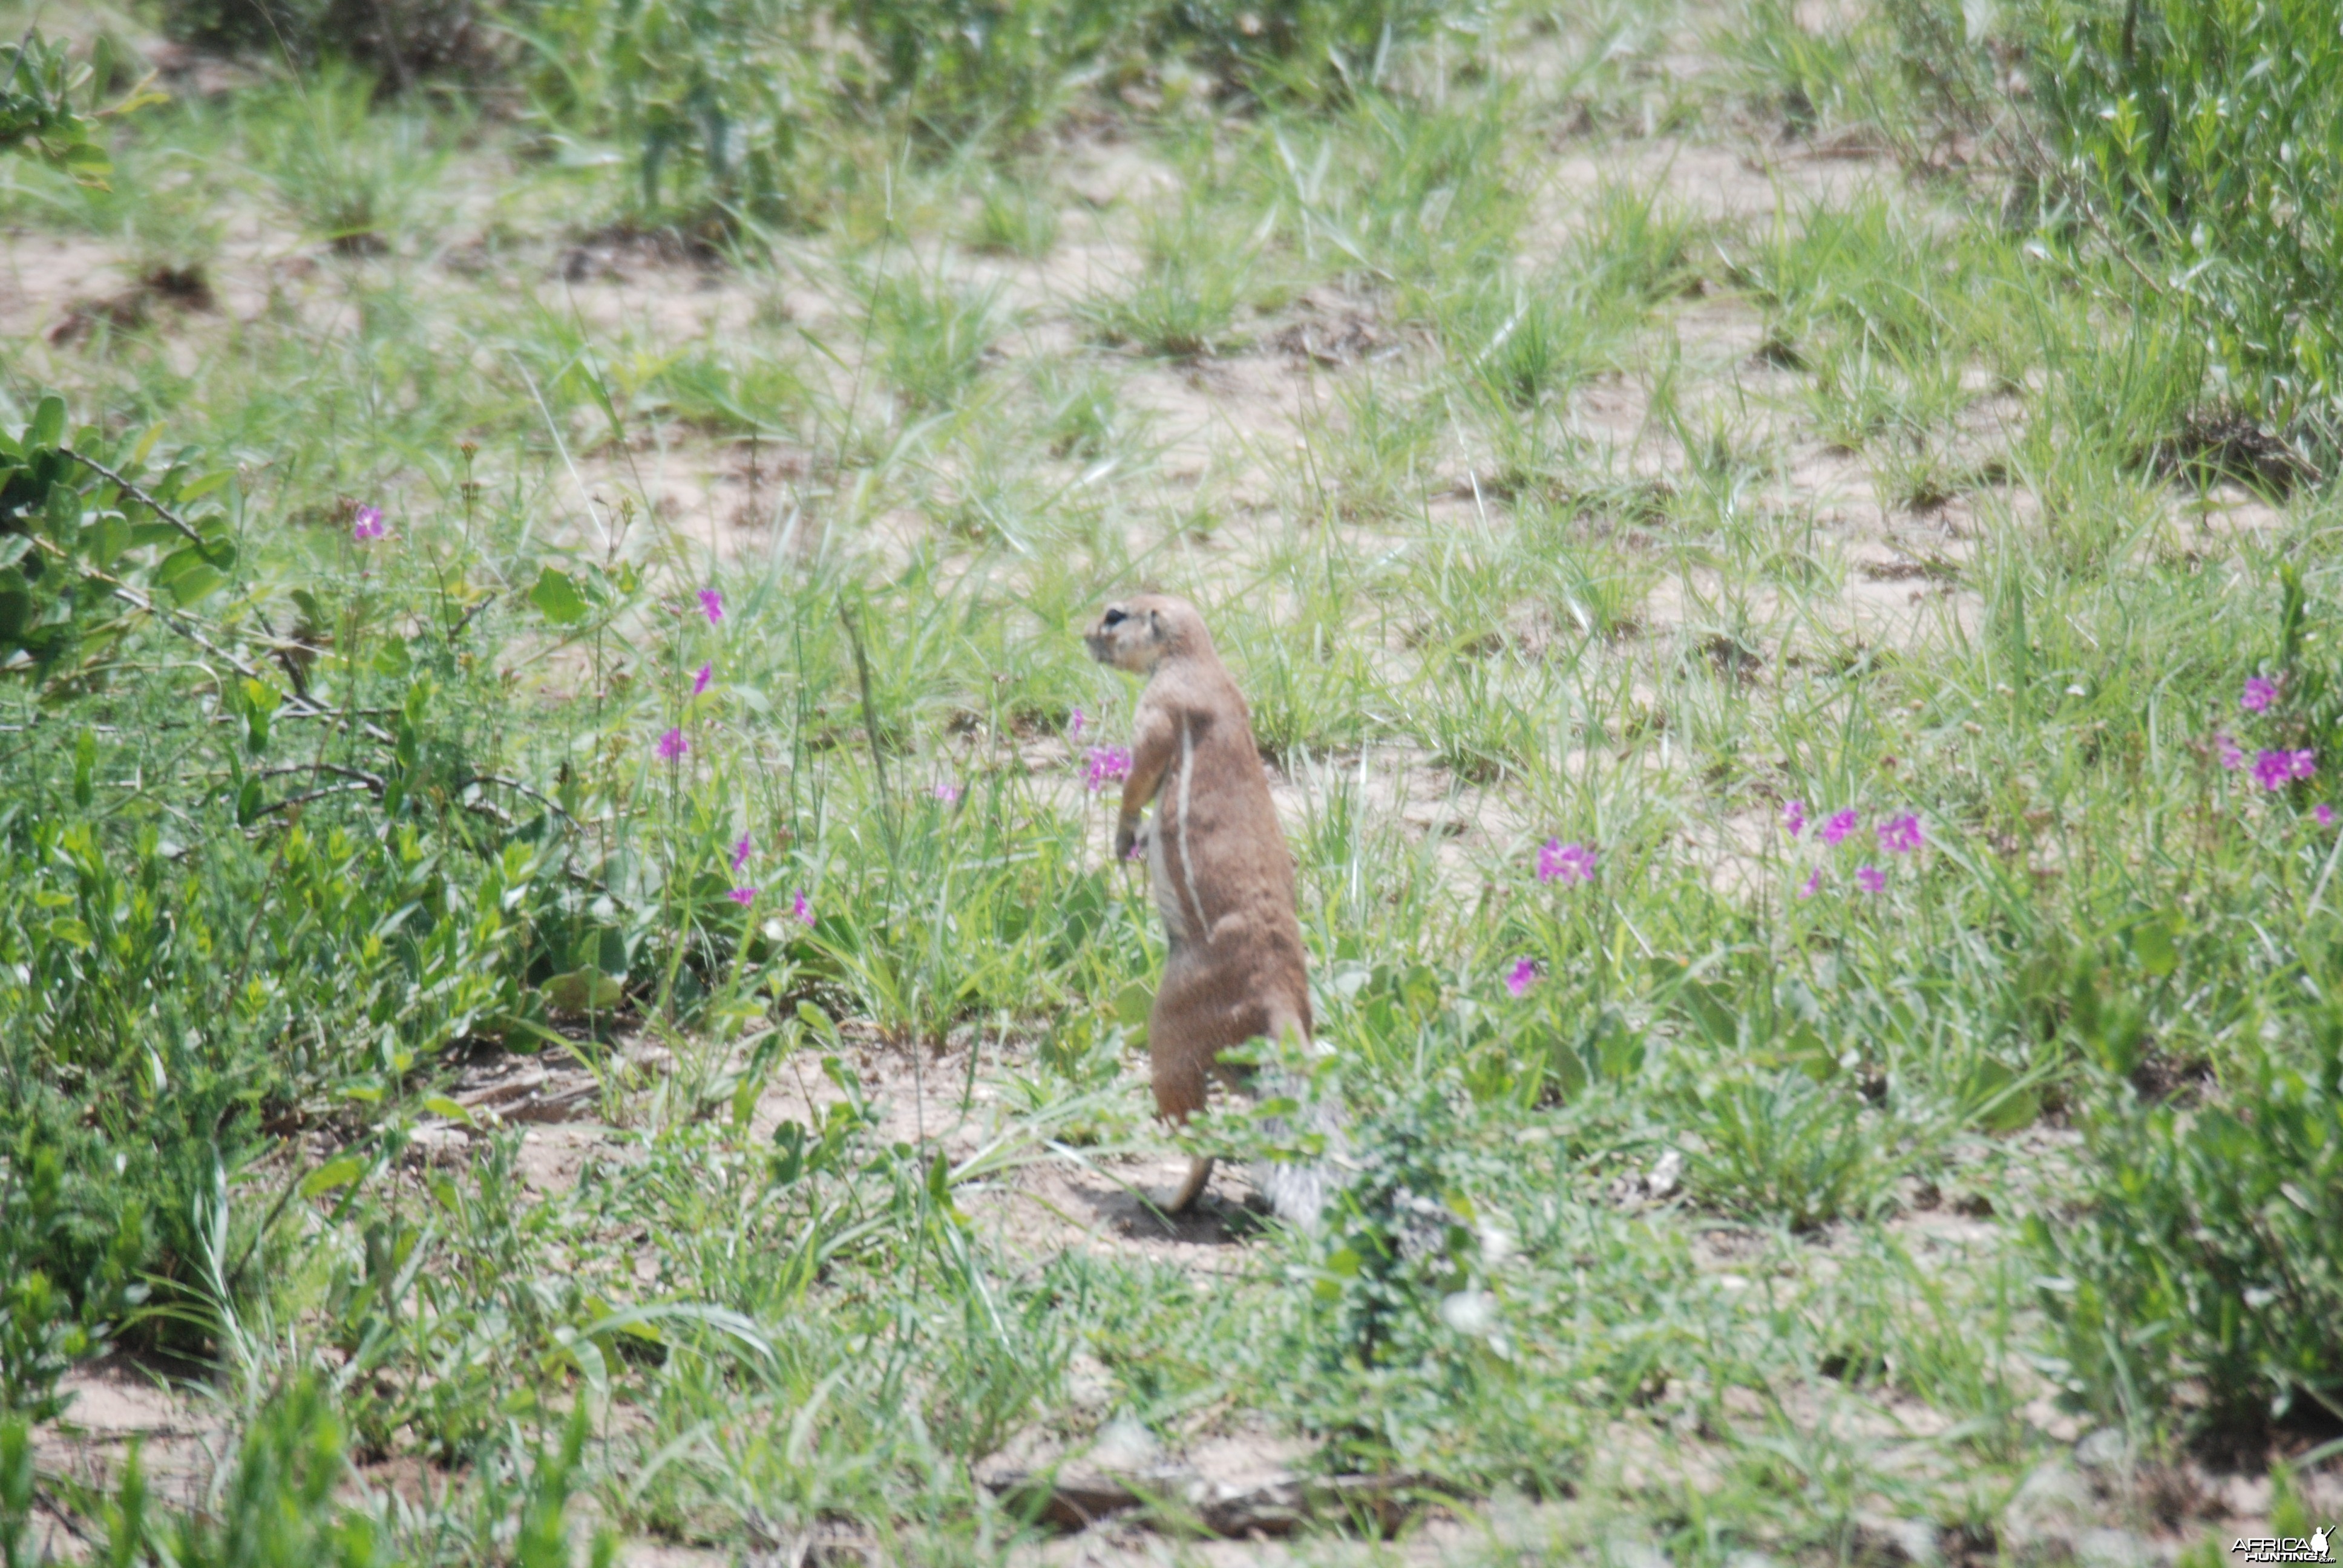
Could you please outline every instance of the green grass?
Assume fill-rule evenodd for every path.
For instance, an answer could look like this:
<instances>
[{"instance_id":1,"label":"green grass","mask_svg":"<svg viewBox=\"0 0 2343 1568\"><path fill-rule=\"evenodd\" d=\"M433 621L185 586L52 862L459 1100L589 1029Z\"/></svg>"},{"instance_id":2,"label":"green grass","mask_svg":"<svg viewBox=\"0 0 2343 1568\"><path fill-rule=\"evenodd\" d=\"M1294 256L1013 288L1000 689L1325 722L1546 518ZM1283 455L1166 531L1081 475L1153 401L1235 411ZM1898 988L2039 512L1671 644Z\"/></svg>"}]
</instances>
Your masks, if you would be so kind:
<instances>
[{"instance_id":1,"label":"green grass","mask_svg":"<svg viewBox=\"0 0 2343 1568\"><path fill-rule=\"evenodd\" d=\"M2115 1427L2142 1468L2077 1507L2137 1554L2208 1537L2207 1516L2155 1512L2160 1481L2222 1459L2279 1477L2336 1409L2335 832L2315 818L2343 760L2336 504L2308 471L2253 467L2289 402L2237 426L2235 310L2146 286L2172 236L2032 214L2059 99L1993 99L2002 133L1976 139L1995 50L2043 46L2032 11L1984 39L1942 6L1809 32L1785 6L1388 8L1307 4L1240 15L1010 7L1071 30L988 42L957 10L721 6L655 18L586 4L515 6L509 98L389 92L337 65L121 116L107 190L14 158L2 193L25 296L0 362L11 453L1 548L0 829L0 1540L23 1559L36 1492L126 1561L547 1563L644 1545L977 1563L1022 1559L1044 1527L988 1481L1135 1422L1174 1452L1267 1441L1305 1471L1417 1476L1469 1524L1416 1547L1469 1560L1858 1563L1916 1532L1949 1560L2058 1561L2010 1499L2086 1430ZM1084 753L1126 741L1135 688L1081 646L1100 604L1146 585L1200 603L1280 778L1330 1092L1349 1107L1350 1187L1314 1235L1229 1209L1172 1238L1130 1207L1182 1142L1149 1119L1141 1026L1163 940L1138 871L1111 862ZM107 1347L166 1378L231 1461L217 1495L63 1473L48 1447L74 1369ZM1889 150L1828 191L1785 163L1713 204L1712 171L1866 126ZM578 1089L572 1123L499 1123L481 1087L537 1070ZM1292 1152L1292 1136L1231 1107L1184 1138L1192 1147ZM1369 1556L1359 1520L1308 1522L1306 1553ZM186 519L201 543L60 447L105 462ZM1590 879L1539 878L1548 841L1592 847ZM2255 782L2257 754L2302 750L2313 775Z\"/></svg>"}]
</instances>

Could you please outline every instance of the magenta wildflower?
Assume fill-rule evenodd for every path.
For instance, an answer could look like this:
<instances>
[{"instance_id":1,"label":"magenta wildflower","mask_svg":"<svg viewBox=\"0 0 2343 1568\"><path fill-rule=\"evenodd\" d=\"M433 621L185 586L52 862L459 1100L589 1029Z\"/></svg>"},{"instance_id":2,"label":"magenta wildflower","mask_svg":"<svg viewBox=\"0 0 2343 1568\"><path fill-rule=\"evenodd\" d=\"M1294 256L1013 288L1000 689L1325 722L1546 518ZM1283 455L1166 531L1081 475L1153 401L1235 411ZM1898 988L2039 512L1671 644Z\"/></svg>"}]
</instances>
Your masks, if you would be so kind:
<instances>
[{"instance_id":1,"label":"magenta wildflower","mask_svg":"<svg viewBox=\"0 0 2343 1568\"><path fill-rule=\"evenodd\" d=\"M723 599L719 591L712 588L704 588L697 592L701 609L710 625L719 623L724 616Z\"/></svg>"},{"instance_id":2,"label":"magenta wildflower","mask_svg":"<svg viewBox=\"0 0 2343 1568\"><path fill-rule=\"evenodd\" d=\"M1836 847L1855 831L1859 822L1858 813L1852 808L1840 810L1828 818L1822 829L1822 837L1826 846Z\"/></svg>"},{"instance_id":3,"label":"magenta wildflower","mask_svg":"<svg viewBox=\"0 0 2343 1568\"><path fill-rule=\"evenodd\" d=\"M1804 800L1795 799L1786 803L1783 810L1784 823L1789 834L1795 838L1800 835L1807 822L1807 812Z\"/></svg>"},{"instance_id":4,"label":"magenta wildflower","mask_svg":"<svg viewBox=\"0 0 2343 1568\"><path fill-rule=\"evenodd\" d=\"M1538 965L1525 955L1517 959L1505 975L1504 983L1509 994L1517 999L1523 996L1539 978Z\"/></svg>"},{"instance_id":5,"label":"magenta wildflower","mask_svg":"<svg viewBox=\"0 0 2343 1568\"><path fill-rule=\"evenodd\" d=\"M1083 709L1077 706L1071 709L1066 729L1067 737L1071 740L1079 740L1087 721Z\"/></svg>"},{"instance_id":6,"label":"magenta wildflower","mask_svg":"<svg viewBox=\"0 0 2343 1568\"><path fill-rule=\"evenodd\" d=\"M1557 839L1551 839L1541 848L1534 874L1542 884L1560 879L1567 885L1593 880L1598 857L1593 848L1574 841L1565 845Z\"/></svg>"},{"instance_id":7,"label":"magenta wildflower","mask_svg":"<svg viewBox=\"0 0 2343 1568\"><path fill-rule=\"evenodd\" d=\"M960 800L961 792L957 785L949 781L940 781L932 787L931 794L934 799L947 805L955 804Z\"/></svg>"},{"instance_id":8,"label":"magenta wildflower","mask_svg":"<svg viewBox=\"0 0 2343 1568\"><path fill-rule=\"evenodd\" d=\"M1802 900L1813 898L1820 890L1823 879L1823 870L1817 866L1811 872L1809 876L1798 888L1797 896Z\"/></svg>"},{"instance_id":9,"label":"magenta wildflower","mask_svg":"<svg viewBox=\"0 0 2343 1568\"><path fill-rule=\"evenodd\" d=\"M1093 793L1100 792L1109 782L1118 782L1128 777L1132 757L1128 749L1121 747L1091 748L1085 763L1084 777L1087 789Z\"/></svg>"},{"instance_id":10,"label":"magenta wildflower","mask_svg":"<svg viewBox=\"0 0 2343 1568\"><path fill-rule=\"evenodd\" d=\"M2226 733L2216 733L2213 739L2217 749L2219 765L2226 770L2237 771L2244 764L2244 752L2235 740Z\"/></svg>"},{"instance_id":11,"label":"magenta wildflower","mask_svg":"<svg viewBox=\"0 0 2343 1568\"><path fill-rule=\"evenodd\" d=\"M792 897L791 916L800 923L809 928L815 924L815 916L808 897L802 890L795 890Z\"/></svg>"},{"instance_id":12,"label":"magenta wildflower","mask_svg":"<svg viewBox=\"0 0 2343 1568\"><path fill-rule=\"evenodd\" d=\"M2305 749L2293 751L2290 755L2291 776L2297 779L2308 779L2316 775L2317 753L2315 749Z\"/></svg>"},{"instance_id":13,"label":"magenta wildflower","mask_svg":"<svg viewBox=\"0 0 2343 1568\"><path fill-rule=\"evenodd\" d=\"M752 886L740 886L730 890L728 896L735 902L745 907L752 905L757 899L759 890Z\"/></svg>"},{"instance_id":14,"label":"magenta wildflower","mask_svg":"<svg viewBox=\"0 0 2343 1568\"><path fill-rule=\"evenodd\" d=\"M2313 816L2318 826L2322 828L2332 826L2336 818L2336 811L2332 805L2322 801L2314 808Z\"/></svg>"},{"instance_id":15,"label":"magenta wildflower","mask_svg":"<svg viewBox=\"0 0 2343 1568\"><path fill-rule=\"evenodd\" d=\"M1876 826L1875 833L1880 848L1888 853L1904 854L1916 852L1923 843L1923 829L1916 815L1906 813Z\"/></svg>"},{"instance_id":16,"label":"magenta wildflower","mask_svg":"<svg viewBox=\"0 0 2343 1568\"><path fill-rule=\"evenodd\" d=\"M744 835L732 848L729 857L730 869L737 874L742 869L753 853L753 844L749 836Z\"/></svg>"},{"instance_id":17,"label":"magenta wildflower","mask_svg":"<svg viewBox=\"0 0 2343 1568\"><path fill-rule=\"evenodd\" d=\"M2284 750L2264 750L2257 754L2252 773L2256 781L2264 790L2274 791L2280 789L2295 777L2295 753Z\"/></svg>"},{"instance_id":18,"label":"magenta wildflower","mask_svg":"<svg viewBox=\"0 0 2343 1568\"><path fill-rule=\"evenodd\" d=\"M689 751L689 744L680 728L671 728L661 735L656 746L657 756L663 761L676 761Z\"/></svg>"},{"instance_id":19,"label":"magenta wildflower","mask_svg":"<svg viewBox=\"0 0 2343 1568\"><path fill-rule=\"evenodd\" d=\"M353 518L352 536L355 540L364 542L385 538L387 528L382 511L377 507L367 505L357 508Z\"/></svg>"},{"instance_id":20,"label":"magenta wildflower","mask_svg":"<svg viewBox=\"0 0 2343 1568\"><path fill-rule=\"evenodd\" d=\"M2278 689L2275 682L2259 676L2247 678L2239 702L2239 707L2247 712L2259 713L2268 709L2276 699Z\"/></svg>"},{"instance_id":21,"label":"magenta wildflower","mask_svg":"<svg viewBox=\"0 0 2343 1568\"><path fill-rule=\"evenodd\" d=\"M704 694L712 683L712 664L704 664L695 674L692 688L692 695L696 697Z\"/></svg>"},{"instance_id":22,"label":"magenta wildflower","mask_svg":"<svg viewBox=\"0 0 2343 1568\"><path fill-rule=\"evenodd\" d=\"M1865 864L1856 869L1855 879L1865 891L1875 894L1884 891L1886 882L1885 875L1875 866Z\"/></svg>"}]
</instances>

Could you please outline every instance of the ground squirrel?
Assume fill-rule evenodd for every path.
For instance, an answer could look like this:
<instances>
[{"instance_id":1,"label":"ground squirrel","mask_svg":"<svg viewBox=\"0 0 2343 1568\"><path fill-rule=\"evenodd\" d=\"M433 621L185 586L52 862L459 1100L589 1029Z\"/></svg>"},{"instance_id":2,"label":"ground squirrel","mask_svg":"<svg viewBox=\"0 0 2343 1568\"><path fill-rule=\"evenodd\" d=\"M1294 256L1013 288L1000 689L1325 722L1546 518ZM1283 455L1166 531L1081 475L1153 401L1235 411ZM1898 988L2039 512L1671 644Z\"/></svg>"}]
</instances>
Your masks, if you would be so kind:
<instances>
[{"instance_id":1,"label":"ground squirrel","mask_svg":"<svg viewBox=\"0 0 2343 1568\"><path fill-rule=\"evenodd\" d=\"M1158 1112L1176 1124L1202 1108L1222 1050L1260 1038L1303 1042L1312 1039L1312 1017L1296 907L1293 863L1268 789L1246 703L1222 663L1196 609L1181 598L1146 594L1107 608L1086 640L1096 659L1148 678L1135 712L1131 769L1122 793L1113 849L1120 859L1142 845L1154 899L1165 923L1169 952L1147 1027ZM1279 1213L1291 1220L1313 1222L1323 1196L1316 1172L1272 1166L1259 1182ZM1214 1161L1198 1158L1166 1211L1183 1212L1206 1189ZM1141 813L1156 802L1154 819L1142 835Z\"/></svg>"}]
</instances>

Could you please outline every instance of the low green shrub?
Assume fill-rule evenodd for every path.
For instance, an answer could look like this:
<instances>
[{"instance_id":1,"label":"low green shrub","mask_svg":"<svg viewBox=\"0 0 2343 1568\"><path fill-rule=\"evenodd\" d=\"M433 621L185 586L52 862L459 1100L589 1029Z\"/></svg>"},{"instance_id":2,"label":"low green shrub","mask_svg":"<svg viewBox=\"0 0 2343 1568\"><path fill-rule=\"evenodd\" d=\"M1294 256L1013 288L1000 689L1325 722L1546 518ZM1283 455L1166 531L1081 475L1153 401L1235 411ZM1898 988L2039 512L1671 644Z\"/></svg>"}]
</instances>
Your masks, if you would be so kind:
<instances>
[{"instance_id":1,"label":"low green shrub","mask_svg":"<svg viewBox=\"0 0 2343 1568\"><path fill-rule=\"evenodd\" d=\"M1283 91L1312 98L1381 82L1395 51L1424 36L1445 17L1464 9L1438 0L1169 0L1156 26L1159 37L1192 50L1202 63L1225 80L1260 95Z\"/></svg>"},{"instance_id":2,"label":"low green shrub","mask_svg":"<svg viewBox=\"0 0 2343 1568\"><path fill-rule=\"evenodd\" d=\"M2211 347L2208 397L2330 456L2343 438L2343 336L2330 306L2343 284L2343 35L2326 0L2040 0L2020 21L2051 146L2074 192L2117 249L2140 253L2124 275L2142 296L2183 311Z\"/></svg>"},{"instance_id":3,"label":"low green shrub","mask_svg":"<svg viewBox=\"0 0 2343 1568\"><path fill-rule=\"evenodd\" d=\"M492 1L474 0L166 0L159 12L168 35L216 50L258 55L303 70L336 57L359 65L379 76L386 86L400 90L431 80L480 79L502 66L507 54Z\"/></svg>"},{"instance_id":4,"label":"low green shrub","mask_svg":"<svg viewBox=\"0 0 2343 1568\"><path fill-rule=\"evenodd\" d=\"M794 168L811 108L821 91L811 6L791 0L659 0L638 6L605 0L518 0L507 23L528 47L520 76L536 115L558 138L607 137L616 142L631 164L634 187L625 210L639 222L708 219L779 224L796 217Z\"/></svg>"},{"instance_id":5,"label":"low green shrub","mask_svg":"<svg viewBox=\"0 0 2343 1568\"><path fill-rule=\"evenodd\" d=\"M2045 1273L2042 1294L2066 1390L2091 1410L2139 1425L2170 1423L2196 1435L2252 1433L2270 1422L2318 1412L2343 1418L2343 1344L2333 1330L2343 1318L2343 1020L2331 1020L2308 1052L2252 1050L2204 1105L2146 1104L2119 1086L2084 1123L2090 1154L2077 1214L2032 1218L2026 1235Z\"/></svg>"}]
</instances>

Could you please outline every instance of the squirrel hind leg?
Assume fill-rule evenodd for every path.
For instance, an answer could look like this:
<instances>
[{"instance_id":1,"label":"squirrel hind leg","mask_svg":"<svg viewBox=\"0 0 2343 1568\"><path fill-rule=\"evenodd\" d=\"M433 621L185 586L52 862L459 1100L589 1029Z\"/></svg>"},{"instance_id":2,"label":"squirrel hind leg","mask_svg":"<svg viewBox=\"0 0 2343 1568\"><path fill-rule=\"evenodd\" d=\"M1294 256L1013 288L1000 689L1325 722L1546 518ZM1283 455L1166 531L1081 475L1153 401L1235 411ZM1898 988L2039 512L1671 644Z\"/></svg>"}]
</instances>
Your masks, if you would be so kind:
<instances>
[{"instance_id":1,"label":"squirrel hind leg","mask_svg":"<svg viewBox=\"0 0 2343 1568\"><path fill-rule=\"evenodd\" d=\"M1171 1215L1182 1215L1189 1211L1208 1187L1214 1170L1215 1161L1210 1157L1200 1157L1192 1161L1188 1173L1180 1189L1164 1207L1164 1213Z\"/></svg>"}]
</instances>

